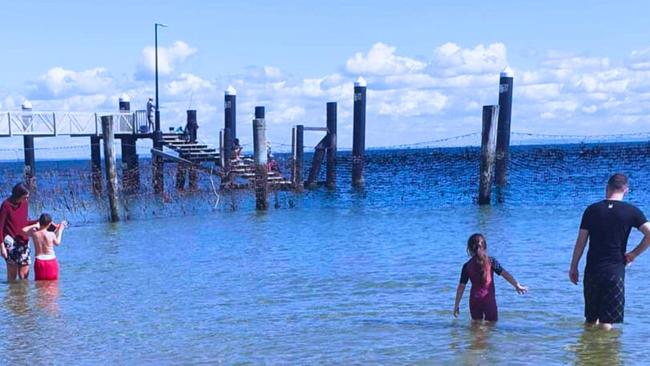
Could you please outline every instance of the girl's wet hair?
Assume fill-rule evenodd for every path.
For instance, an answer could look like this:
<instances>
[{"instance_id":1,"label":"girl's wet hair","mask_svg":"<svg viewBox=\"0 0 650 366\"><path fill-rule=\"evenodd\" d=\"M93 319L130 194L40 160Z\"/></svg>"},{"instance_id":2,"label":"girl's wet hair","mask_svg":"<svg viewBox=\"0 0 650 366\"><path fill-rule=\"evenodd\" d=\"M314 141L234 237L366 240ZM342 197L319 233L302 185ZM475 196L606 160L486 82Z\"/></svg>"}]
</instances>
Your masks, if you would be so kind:
<instances>
[{"instance_id":1,"label":"girl's wet hair","mask_svg":"<svg viewBox=\"0 0 650 366\"><path fill-rule=\"evenodd\" d=\"M469 256L475 257L480 268L481 277L485 284L488 284L491 280L491 264L487 252L487 242L484 236L479 233L475 233L470 236L467 243L467 252Z\"/></svg>"},{"instance_id":2,"label":"girl's wet hair","mask_svg":"<svg viewBox=\"0 0 650 366\"><path fill-rule=\"evenodd\" d=\"M12 192L10 198L11 202L18 203L20 199L21 198L27 195L30 193L27 187L24 183L18 183L13 187Z\"/></svg>"}]
</instances>

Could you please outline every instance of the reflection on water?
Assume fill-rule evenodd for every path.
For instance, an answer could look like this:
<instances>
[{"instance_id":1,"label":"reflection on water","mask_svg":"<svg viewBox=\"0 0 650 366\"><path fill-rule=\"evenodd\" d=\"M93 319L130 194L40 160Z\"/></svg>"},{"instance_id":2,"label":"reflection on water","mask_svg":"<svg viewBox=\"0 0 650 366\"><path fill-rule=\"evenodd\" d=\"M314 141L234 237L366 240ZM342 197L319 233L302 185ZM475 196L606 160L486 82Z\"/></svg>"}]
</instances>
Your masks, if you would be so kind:
<instances>
[{"instance_id":1,"label":"reflection on water","mask_svg":"<svg viewBox=\"0 0 650 366\"><path fill-rule=\"evenodd\" d=\"M31 315L30 312L31 311L29 303L30 282L25 280L8 283L7 290L5 294L4 301L6 307L9 311L17 316L26 316Z\"/></svg>"},{"instance_id":2,"label":"reflection on water","mask_svg":"<svg viewBox=\"0 0 650 366\"><path fill-rule=\"evenodd\" d=\"M571 347L575 355L575 364L580 365L618 365L622 364L621 355L621 330L616 328L608 331L594 327L585 327L575 345Z\"/></svg>"},{"instance_id":3,"label":"reflection on water","mask_svg":"<svg viewBox=\"0 0 650 366\"><path fill-rule=\"evenodd\" d=\"M59 294L59 281L35 281L36 297L37 295L36 302L37 306L45 311L51 315L57 315L59 311L59 306L58 302Z\"/></svg>"},{"instance_id":4,"label":"reflection on water","mask_svg":"<svg viewBox=\"0 0 650 366\"><path fill-rule=\"evenodd\" d=\"M494 325L493 323L488 323L477 321L472 321L470 328L471 338L471 343L469 348L474 351L485 351L488 347L488 342L491 332L493 331Z\"/></svg>"}]
</instances>

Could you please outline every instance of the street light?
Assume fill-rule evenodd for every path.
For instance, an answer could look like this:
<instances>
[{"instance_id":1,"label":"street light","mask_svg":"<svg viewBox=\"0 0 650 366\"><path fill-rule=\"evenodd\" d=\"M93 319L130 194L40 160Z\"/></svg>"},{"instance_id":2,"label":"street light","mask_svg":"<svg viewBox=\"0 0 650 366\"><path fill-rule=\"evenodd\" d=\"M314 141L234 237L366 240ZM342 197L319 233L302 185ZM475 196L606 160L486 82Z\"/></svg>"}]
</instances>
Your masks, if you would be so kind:
<instances>
[{"instance_id":1,"label":"street light","mask_svg":"<svg viewBox=\"0 0 650 366\"><path fill-rule=\"evenodd\" d=\"M159 103L158 80L158 36L157 38L158 32L158 27L167 27L166 24L159 23L155 23L155 71L155 131L160 131L160 120Z\"/></svg>"}]
</instances>

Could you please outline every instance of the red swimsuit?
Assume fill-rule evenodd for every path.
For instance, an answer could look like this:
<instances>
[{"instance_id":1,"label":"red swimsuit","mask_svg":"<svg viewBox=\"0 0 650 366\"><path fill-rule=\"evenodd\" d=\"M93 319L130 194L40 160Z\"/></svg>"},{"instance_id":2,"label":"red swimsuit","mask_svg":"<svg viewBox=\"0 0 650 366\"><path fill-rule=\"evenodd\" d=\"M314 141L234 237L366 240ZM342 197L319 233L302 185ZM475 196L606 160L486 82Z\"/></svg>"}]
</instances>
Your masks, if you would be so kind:
<instances>
[{"instance_id":1,"label":"red swimsuit","mask_svg":"<svg viewBox=\"0 0 650 366\"><path fill-rule=\"evenodd\" d=\"M491 272L485 283L481 277L481 268L475 256L464 264L462 269L460 283L465 284L471 279L472 285L470 292L470 311L472 319L476 320L497 321L498 315L495 293L495 288L492 273L501 274L503 269L497 260L490 256Z\"/></svg>"}]
</instances>

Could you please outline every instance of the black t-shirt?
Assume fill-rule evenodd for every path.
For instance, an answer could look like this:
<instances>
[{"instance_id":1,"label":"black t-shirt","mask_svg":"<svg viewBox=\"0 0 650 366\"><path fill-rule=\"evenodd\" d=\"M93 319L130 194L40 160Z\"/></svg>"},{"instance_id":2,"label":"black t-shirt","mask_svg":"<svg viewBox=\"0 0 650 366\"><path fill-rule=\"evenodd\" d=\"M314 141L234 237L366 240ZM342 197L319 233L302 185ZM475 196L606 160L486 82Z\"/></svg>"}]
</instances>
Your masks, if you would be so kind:
<instances>
[{"instance_id":1,"label":"black t-shirt","mask_svg":"<svg viewBox=\"0 0 650 366\"><path fill-rule=\"evenodd\" d=\"M625 265L624 255L626 251L628 238L632 227L638 228L647 222L645 215L636 206L622 201L610 200L604 200L588 206L583 215L580 228L589 231L589 247L585 272L592 274L613 274L624 275Z\"/></svg>"}]
</instances>

